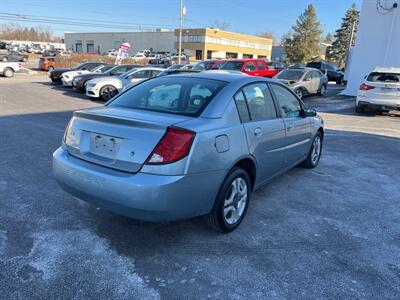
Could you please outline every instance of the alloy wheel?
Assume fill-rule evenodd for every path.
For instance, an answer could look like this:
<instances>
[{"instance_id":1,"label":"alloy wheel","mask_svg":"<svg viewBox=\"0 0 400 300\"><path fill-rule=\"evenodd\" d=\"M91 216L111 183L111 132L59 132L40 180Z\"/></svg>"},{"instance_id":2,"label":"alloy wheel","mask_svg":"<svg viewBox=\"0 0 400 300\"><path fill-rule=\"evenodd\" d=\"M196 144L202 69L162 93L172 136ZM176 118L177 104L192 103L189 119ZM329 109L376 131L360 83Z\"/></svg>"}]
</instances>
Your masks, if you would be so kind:
<instances>
[{"instance_id":1,"label":"alloy wheel","mask_svg":"<svg viewBox=\"0 0 400 300\"><path fill-rule=\"evenodd\" d=\"M226 194L224 204L224 219L228 224L232 225L238 222L243 214L245 210L247 204L248 192L248 187L245 179L241 177L237 177L232 181L231 185Z\"/></svg>"},{"instance_id":2,"label":"alloy wheel","mask_svg":"<svg viewBox=\"0 0 400 300\"><path fill-rule=\"evenodd\" d=\"M311 161L313 165L315 165L317 164L320 157L321 151L321 138L318 136L316 136L313 142L313 146L311 156Z\"/></svg>"},{"instance_id":3,"label":"alloy wheel","mask_svg":"<svg viewBox=\"0 0 400 300\"><path fill-rule=\"evenodd\" d=\"M114 87L108 86L104 88L102 94L103 99L108 100L115 96L116 94L116 89Z\"/></svg>"},{"instance_id":4,"label":"alloy wheel","mask_svg":"<svg viewBox=\"0 0 400 300\"><path fill-rule=\"evenodd\" d=\"M303 95L303 91L301 89L297 89L295 92L299 99L302 99Z\"/></svg>"}]
</instances>

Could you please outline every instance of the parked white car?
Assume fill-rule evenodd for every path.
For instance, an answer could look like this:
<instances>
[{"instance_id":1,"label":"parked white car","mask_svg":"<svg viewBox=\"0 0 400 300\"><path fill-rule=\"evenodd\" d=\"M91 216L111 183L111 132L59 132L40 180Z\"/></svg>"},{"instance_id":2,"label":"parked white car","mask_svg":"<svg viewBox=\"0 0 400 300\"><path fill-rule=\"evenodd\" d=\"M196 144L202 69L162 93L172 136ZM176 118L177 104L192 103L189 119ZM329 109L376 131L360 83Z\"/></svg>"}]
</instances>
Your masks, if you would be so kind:
<instances>
[{"instance_id":1,"label":"parked white car","mask_svg":"<svg viewBox=\"0 0 400 300\"><path fill-rule=\"evenodd\" d=\"M21 68L21 64L18 62L0 62L0 75L8 78L11 77L13 77L15 72L16 72Z\"/></svg>"},{"instance_id":2,"label":"parked white car","mask_svg":"<svg viewBox=\"0 0 400 300\"><path fill-rule=\"evenodd\" d=\"M62 75L61 81L62 81L63 86L72 87L72 83L75 76L91 73L101 73L101 69L105 66L104 65L100 65L91 70L76 70L65 72Z\"/></svg>"},{"instance_id":3,"label":"parked white car","mask_svg":"<svg viewBox=\"0 0 400 300\"><path fill-rule=\"evenodd\" d=\"M364 81L360 86L356 100L356 112L361 113L368 110L380 113L392 110L400 110L400 68L385 68L377 67L367 76L366 76Z\"/></svg>"},{"instance_id":4,"label":"parked white car","mask_svg":"<svg viewBox=\"0 0 400 300\"><path fill-rule=\"evenodd\" d=\"M138 53L136 54L131 57L135 62L138 61L145 59L146 59L148 58L144 55L146 54L140 53Z\"/></svg>"},{"instance_id":5,"label":"parked white car","mask_svg":"<svg viewBox=\"0 0 400 300\"><path fill-rule=\"evenodd\" d=\"M123 90L124 86L134 83L137 83L146 79L157 76L161 72L165 69L159 68L143 67L133 69L117 77L102 77L93 79L87 82L86 91L86 96L94 98L100 98L103 100L107 101Z\"/></svg>"}]
</instances>

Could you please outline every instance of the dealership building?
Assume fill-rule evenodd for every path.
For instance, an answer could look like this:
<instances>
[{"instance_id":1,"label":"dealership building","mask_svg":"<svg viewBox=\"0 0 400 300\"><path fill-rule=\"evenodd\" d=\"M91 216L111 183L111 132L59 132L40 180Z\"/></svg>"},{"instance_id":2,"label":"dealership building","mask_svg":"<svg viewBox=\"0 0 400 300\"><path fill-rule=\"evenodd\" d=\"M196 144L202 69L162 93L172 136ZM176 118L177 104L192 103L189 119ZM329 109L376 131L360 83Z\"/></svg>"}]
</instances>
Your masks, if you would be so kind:
<instances>
[{"instance_id":1,"label":"dealership building","mask_svg":"<svg viewBox=\"0 0 400 300\"><path fill-rule=\"evenodd\" d=\"M223 31L216 28L201 28L197 29L182 29L182 51L188 56L190 61L209 59L240 58L265 58L270 59L272 47L272 39L238 33ZM171 31L159 29L158 30L149 32L102 32L80 33L65 33L65 41L66 49L78 52L86 52L103 54L112 49L118 49L120 44L126 42L131 45L129 52L132 54L144 49L151 49L155 52L164 52L177 53L179 47L178 42L179 34L179 30Z\"/></svg>"}]
</instances>

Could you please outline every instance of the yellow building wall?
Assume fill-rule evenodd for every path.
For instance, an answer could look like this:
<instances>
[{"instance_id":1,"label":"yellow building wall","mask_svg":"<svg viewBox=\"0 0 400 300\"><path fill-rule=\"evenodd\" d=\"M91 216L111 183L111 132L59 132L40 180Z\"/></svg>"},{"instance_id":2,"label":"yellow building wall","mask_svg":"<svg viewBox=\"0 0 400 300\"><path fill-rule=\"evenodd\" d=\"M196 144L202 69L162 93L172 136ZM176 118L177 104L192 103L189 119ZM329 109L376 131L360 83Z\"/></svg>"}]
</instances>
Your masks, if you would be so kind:
<instances>
[{"instance_id":1,"label":"yellow building wall","mask_svg":"<svg viewBox=\"0 0 400 300\"><path fill-rule=\"evenodd\" d=\"M249 35L218 30L219 29L207 28L200 29L182 29L182 37L192 35L199 36L203 36L219 38L252 43L256 43L271 47L272 49L272 39ZM203 54L203 59L207 59L207 51L219 51L254 55L270 57L271 55L271 50L268 50L249 48L235 46L201 42L182 42L182 49L188 49L193 51L198 50L202 50ZM178 41L179 34L179 30L175 30L175 34L177 38L176 46L177 50L179 46ZM191 61L195 60L195 54L189 56L189 60Z\"/></svg>"}]
</instances>

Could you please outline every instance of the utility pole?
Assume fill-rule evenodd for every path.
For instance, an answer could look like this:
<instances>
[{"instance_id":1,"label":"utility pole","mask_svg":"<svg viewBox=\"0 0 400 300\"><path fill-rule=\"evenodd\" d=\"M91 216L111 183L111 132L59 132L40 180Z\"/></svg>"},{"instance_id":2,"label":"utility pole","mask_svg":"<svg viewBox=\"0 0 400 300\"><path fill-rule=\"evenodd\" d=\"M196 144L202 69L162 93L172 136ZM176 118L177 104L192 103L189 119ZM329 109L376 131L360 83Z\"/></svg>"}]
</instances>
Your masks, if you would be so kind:
<instances>
[{"instance_id":1,"label":"utility pole","mask_svg":"<svg viewBox=\"0 0 400 300\"><path fill-rule=\"evenodd\" d=\"M182 44L182 29L183 23L184 9L183 0L180 0L180 20L179 37L179 42L178 59L178 64L181 64L181 60Z\"/></svg>"}]
</instances>

